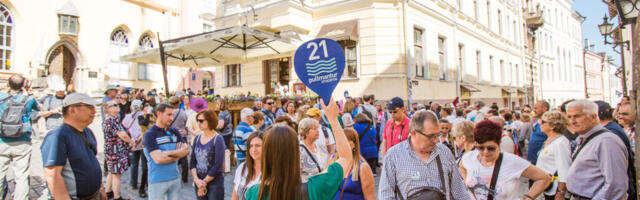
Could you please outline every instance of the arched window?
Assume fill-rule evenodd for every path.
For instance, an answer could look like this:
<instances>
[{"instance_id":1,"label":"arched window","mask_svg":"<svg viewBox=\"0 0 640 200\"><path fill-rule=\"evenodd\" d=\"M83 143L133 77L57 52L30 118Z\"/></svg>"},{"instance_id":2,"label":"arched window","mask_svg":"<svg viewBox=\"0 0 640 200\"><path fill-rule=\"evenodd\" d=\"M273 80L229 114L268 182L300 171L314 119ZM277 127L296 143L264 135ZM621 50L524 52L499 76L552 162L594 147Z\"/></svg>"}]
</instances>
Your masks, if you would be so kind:
<instances>
[{"instance_id":1,"label":"arched window","mask_svg":"<svg viewBox=\"0 0 640 200\"><path fill-rule=\"evenodd\" d=\"M0 3L0 70L11 70L11 56L13 48L12 49L13 37L13 19L11 14L8 8L4 5Z\"/></svg>"},{"instance_id":2,"label":"arched window","mask_svg":"<svg viewBox=\"0 0 640 200\"><path fill-rule=\"evenodd\" d=\"M129 79L129 64L125 62L120 61L120 57L129 53L129 42L127 34L122 29L118 29L111 34L110 50L110 60L109 73L113 78L120 79Z\"/></svg>"},{"instance_id":3,"label":"arched window","mask_svg":"<svg viewBox=\"0 0 640 200\"><path fill-rule=\"evenodd\" d=\"M138 63L138 80L151 80L153 76L153 70L148 70L149 67L153 67L155 66L145 63ZM144 35L140 37L139 43L139 47L141 51L144 50L152 49L154 47L153 42L149 34L144 34Z\"/></svg>"}]
</instances>

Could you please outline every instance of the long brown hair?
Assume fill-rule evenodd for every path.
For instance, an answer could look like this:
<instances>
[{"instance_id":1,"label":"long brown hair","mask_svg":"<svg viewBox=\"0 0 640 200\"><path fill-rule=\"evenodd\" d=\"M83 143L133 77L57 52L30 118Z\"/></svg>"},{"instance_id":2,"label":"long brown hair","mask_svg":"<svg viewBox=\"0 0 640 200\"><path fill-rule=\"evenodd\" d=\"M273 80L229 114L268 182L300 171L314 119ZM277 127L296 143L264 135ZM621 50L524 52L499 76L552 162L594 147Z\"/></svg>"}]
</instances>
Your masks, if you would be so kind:
<instances>
[{"instance_id":1,"label":"long brown hair","mask_svg":"<svg viewBox=\"0 0 640 200\"><path fill-rule=\"evenodd\" d=\"M218 121L217 118L217 114L214 112L210 110L207 109L197 113L196 117L196 121L200 115L204 116L206 122L208 126L209 130L215 130L215 129L217 126Z\"/></svg>"},{"instance_id":2,"label":"long brown hair","mask_svg":"<svg viewBox=\"0 0 640 200\"><path fill-rule=\"evenodd\" d=\"M263 135L263 131L256 131L252 133L251 133L247 140L246 147L246 160L242 173L243 175L246 170L248 170L247 173L246 181L245 185L248 185L251 180L253 180L257 173L254 167L255 165L255 160L248 154L251 150L251 143L253 139L260 139L264 141Z\"/></svg>"},{"instance_id":3,"label":"long brown hair","mask_svg":"<svg viewBox=\"0 0 640 200\"><path fill-rule=\"evenodd\" d=\"M280 124L276 124L266 131L263 147L261 164L262 172L260 189L258 195L258 199L262 199L266 196L270 199L274 200L287 199L285 200L298 199L301 182L301 177L299 149L299 142L295 131L289 126Z\"/></svg>"},{"instance_id":4,"label":"long brown hair","mask_svg":"<svg viewBox=\"0 0 640 200\"><path fill-rule=\"evenodd\" d=\"M354 144L352 152L352 156L353 160L351 174L353 175L352 178L353 181L358 181L359 169L359 163L363 158L361 157L359 143L359 136L357 131L352 128L348 128L344 129L345 136L347 137L347 142L352 141ZM365 134L367 133L362 133Z\"/></svg>"}]
</instances>

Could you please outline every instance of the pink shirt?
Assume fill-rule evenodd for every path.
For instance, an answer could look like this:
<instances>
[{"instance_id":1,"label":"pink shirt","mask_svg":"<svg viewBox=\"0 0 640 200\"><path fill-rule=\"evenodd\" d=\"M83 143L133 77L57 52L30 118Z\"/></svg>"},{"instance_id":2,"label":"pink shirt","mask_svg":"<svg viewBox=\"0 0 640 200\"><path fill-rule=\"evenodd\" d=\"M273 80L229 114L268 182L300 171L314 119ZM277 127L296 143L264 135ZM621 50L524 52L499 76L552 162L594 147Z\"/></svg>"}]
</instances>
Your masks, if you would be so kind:
<instances>
[{"instance_id":1,"label":"pink shirt","mask_svg":"<svg viewBox=\"0 0 640 200\"><path fill-rule=\"evenodd\" d=\"M385 139L386 143L386 150L387 150L393 146L407 139L408 138L409 130L410 119L409 118L405 116L405 119L398 125L397 126L394 120L388 120L385 126L385 128L383 138Z\"/></svg>"}]
</instances>

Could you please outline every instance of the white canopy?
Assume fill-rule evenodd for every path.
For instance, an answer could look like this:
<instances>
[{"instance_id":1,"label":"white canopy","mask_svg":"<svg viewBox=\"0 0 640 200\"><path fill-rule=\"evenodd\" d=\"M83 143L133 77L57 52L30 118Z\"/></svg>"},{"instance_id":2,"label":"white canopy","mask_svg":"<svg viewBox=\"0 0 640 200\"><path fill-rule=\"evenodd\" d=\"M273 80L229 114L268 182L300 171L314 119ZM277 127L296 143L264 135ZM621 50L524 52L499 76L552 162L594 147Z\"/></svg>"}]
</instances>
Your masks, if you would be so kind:
<instances>
[{"instance_id":1,"label":"white canopy","mask_svg":"<svg viewBox=\"0 0 640 200\"><path fill-rule=\"evenodd\" d=\"M293 53L302 42L296 39L285 37L269 32L251 28L244 26L234 26L213 31L169 40L162 42L167 60L167 65L173 66L190 67L196 68L216 65L235 64L281 57L292 55ZM126 55L121 57L123 61L144 63L161 64L160 55L160 50L155 48Z\"/></svg>"}]
</instances>

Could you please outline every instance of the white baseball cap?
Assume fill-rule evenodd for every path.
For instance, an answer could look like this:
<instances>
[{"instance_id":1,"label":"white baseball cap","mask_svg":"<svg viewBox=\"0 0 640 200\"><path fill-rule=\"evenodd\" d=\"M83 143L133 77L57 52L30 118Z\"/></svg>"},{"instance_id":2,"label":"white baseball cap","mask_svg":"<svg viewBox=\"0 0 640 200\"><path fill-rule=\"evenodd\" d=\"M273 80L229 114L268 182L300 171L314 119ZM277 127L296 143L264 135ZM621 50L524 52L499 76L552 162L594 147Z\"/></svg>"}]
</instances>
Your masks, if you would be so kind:
<instances>
[{"instance_id":1,"label":"white baseball cap","mask_svg":"<svg viewBox=\"0 0 640 200\"><path fill-rule=\"evenodd\" d=\"M62 103L63 107L65 107L76 104L81 104L79 103L85 104L92 105L96 106L101 104L97 101L92 98L86 94L82 93L73 93L68 95L64 98L64 99Z\"/></svg>"}]
</instances>

